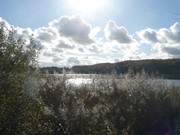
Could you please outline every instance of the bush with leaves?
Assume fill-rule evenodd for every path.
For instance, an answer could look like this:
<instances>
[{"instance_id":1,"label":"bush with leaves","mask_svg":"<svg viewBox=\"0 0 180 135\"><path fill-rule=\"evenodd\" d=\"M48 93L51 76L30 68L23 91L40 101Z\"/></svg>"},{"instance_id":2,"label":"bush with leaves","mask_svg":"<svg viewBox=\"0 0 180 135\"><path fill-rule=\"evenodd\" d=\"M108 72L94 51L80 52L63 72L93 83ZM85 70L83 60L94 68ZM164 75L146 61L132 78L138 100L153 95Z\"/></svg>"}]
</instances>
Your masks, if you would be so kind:
<instances>
[{"instance_id":1,"label":"bush with leaves","mask_svg":"<svg viewBox=\"0 0 180 135\"><path fill-rule=\"evenodd\" d=\"M43 121L45 117L43 113L44 112L43 107L40 102L40 101L29 96L25 91L25 83L27 79L36 69L36 62L37 50L33 48L34 41L35 40L31 39L29 45L26 45L21 39L17 39L15 30L12 28L8 29L5 25L1 23L0 26L0 134L5 135L36 135L44 134L48 133L48 128Z\"/></svg>"},{"instance_id":2,"label":"bush with leaves","mask_svg":"<svg viewBox=\"0 0 180 135\"><path fill-rule=\"evenodd\" d=\"M53 133L53 135L58 135L62 134L67 135L173 135L179 135L180 127L180 93L179 88L172 87L168 87L164 81L158 79L154 79L143 73L138 75L129 74L123 79L119 80L114 78L110 80L102 79L95 80L93 84L82 85L77 87L72 85L67 84L67 80L51 76L47 80L41 87L41 91L40 92L41 98L49 111L49 115L51 118L51 122Z\"/></svg>"}]
</instances>

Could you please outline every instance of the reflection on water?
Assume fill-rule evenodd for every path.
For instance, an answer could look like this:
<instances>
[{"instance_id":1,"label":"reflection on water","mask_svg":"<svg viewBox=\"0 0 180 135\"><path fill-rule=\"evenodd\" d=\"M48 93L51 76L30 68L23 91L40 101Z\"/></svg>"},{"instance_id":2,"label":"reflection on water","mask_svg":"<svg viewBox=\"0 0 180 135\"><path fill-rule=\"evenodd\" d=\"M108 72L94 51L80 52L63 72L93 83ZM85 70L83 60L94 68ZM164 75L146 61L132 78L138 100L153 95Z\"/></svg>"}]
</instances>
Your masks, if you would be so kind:
<instances>
[{"instance_id":1,"label":"reflection on water","mask_svg":"<svg viewBox=\"0 0 180 135\"><path fill-rule=\"evenodd\" d=\"M66 83L69 84L77 86L83 85L90 84L95 81L96 84L98 81L99 80L112 80L113 76L111 75L105 75L89 74L67 74L65 75L67 79ZM166 79L160 79L166 84L168 85L166 86L173 86L180 87L180 80ZM60 78L64 76L61 74L56 74L58 75L54 75L59 78L60 76ZM153 79L153 81L157 81L155 80L159 81L159 79ZM115 79L119 81L122 79Z\"/></svg>"},{"instance_id":2,"label":"reflection on water","mask_svg":"<svg viewBox=\"0 0 180 135\"><path fill-rule=\"evenodd\" d=\"M91 84L93 80L89 78L90 79L86 78L70 78L72 79L67 79L66 83L69 84L73 85L78 86L86 84Z\"/></svg>"},{"instance_id":3,"label":"reflection on water","mask_svg":"<svg viewBox=\"0 0 180 135\"><path fill-rule=\"evenodd\" d=\"M167 83L167 85L172 86L180 87L180 80L179 80L165 79L167 80L165 80Z\"/></svg>"},{"instance_id":4,"label":"reflection on water","mask_svg":"<svg viewBox=\"0 0 180 135\"><path fill-rule=\"evenodd\" d=\"M92 78L70 78L72 79L67 79L67 84L69 84L77 86L83 85L90 84L94 81L93 80ZM166 84L168 85L166 86L171 86L180 87L180 80L165 79L164 81L162 78L162 81ZM158 79L157 79L158 82L160 80ZM118 79L119 81L122 79ZM97 78L96 82L98 80ZM152 80L155 81L156 81L156 80Z\"/></svg>"}]
</instances>

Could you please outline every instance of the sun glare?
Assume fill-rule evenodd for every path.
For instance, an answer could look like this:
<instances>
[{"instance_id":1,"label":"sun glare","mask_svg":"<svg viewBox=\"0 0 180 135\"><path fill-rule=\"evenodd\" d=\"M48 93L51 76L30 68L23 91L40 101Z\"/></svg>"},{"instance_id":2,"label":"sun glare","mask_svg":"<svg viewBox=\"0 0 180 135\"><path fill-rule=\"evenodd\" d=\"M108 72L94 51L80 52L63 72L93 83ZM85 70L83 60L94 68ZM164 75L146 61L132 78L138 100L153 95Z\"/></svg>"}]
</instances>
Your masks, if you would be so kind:
<instances>
[{"instance_id":1,"label":"sun glare","mask_svg":"<svg viewBox=\"0 0 180 135\"><path fill-rule=\"evenodd\" d=\"M74 10L78 11L76 12L81 12L83 14L92 14L97 12L103 9L107 4L107 0L68 0L68 4L70 7L71 8Z\"/></svg>"}]
</instances>

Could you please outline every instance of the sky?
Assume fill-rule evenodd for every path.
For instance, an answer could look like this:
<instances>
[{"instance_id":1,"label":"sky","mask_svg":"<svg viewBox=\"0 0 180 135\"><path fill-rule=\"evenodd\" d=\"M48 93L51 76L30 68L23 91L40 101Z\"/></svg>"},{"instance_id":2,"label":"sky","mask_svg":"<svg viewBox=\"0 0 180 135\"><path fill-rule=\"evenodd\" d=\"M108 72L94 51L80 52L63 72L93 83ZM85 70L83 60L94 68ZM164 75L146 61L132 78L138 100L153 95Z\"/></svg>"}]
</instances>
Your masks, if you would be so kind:
<instances>
[{"instance_id":1,"label":"sky","mask_svg":"<svg viewBox=\"0 0 180 135\"><path fill-rule=\"evenodd\" d=\"M179 9L180 1L178 0L0 0L0 22L12 27L17 30L17 35L25 40L29 40L31 36L39 43L39 47L41 48L38 60L41 66L64 66L83 65L110 62L112 63L125 60L142 59L155 59L176 58L180 58L180 7Z\"/></svg>"}]
</instances>

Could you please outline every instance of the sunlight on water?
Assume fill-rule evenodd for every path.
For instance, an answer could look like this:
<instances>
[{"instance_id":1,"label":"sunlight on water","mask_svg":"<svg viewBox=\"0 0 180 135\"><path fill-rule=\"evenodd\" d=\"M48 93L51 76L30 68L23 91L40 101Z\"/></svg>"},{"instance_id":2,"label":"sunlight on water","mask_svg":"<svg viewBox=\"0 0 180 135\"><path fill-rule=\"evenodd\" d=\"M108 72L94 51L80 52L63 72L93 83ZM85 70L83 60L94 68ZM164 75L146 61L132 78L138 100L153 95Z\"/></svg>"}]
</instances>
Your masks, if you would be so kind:
<instances>
[{"instance_id":1,"label":"sunlight on water","mask_svg":"<svg viewBox=\"0 0 180 135\"><path fill-rule=\"evenodd\" d=\"M77 86L88 84L91 84L92 83L92 79L82 78L71 78L73 79L68 79L67 82L67 84L69 84Z\"/></svg>"},{"instance_id":2,"label":"sunlight on water","mask_svg":"<svg viewBox=\"0 0 180 135\"><path fill-rule=\"evenodd\" d=\"M69 84L76 86L85 85L91 84L93 81L93 79L91 78L69 78L71 79L67 79L66 83ZM167 79L163 80L162 81L166 82L164 83L168 85L166 86L171 86L180 87L180 80L176 80ZM98 80L102 80L104 79L100 79ZM156 80L159 81L159 79ZM154 81L156 81L155 79Z\"/></svg>"},{"instance_id":3,"label":"sunlight on water","mask_svg":"<svg viewBox=\"0 0 180 135\"><path fill-rule=\"evenodd\" d=\"M180 80L167 79L164 80L167 82L167 85L172 86L180 87Z\"/></svg>"}]
</instances>

